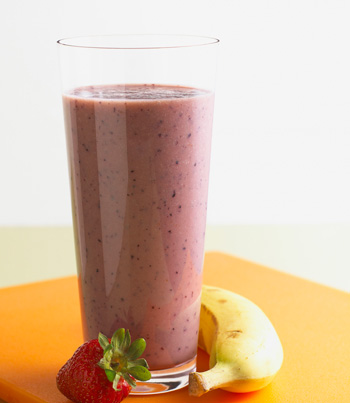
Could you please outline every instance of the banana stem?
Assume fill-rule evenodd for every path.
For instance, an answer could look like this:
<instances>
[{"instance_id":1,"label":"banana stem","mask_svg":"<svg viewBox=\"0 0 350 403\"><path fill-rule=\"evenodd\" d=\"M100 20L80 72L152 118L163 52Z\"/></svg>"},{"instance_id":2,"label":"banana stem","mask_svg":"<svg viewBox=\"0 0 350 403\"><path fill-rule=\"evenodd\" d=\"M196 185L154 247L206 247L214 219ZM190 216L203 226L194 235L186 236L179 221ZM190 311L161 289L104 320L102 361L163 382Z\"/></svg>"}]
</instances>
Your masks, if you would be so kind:
<instances>
[{"instance_id":1,"label":"banana stem","mask_svg":"<svg viewBox=\"0 0 350 403\"><path fill-rule=\"evenodd\" d=\"M229 371L227 367L222 365L216 364L214 367L207 371L203 372L196 372L189 374L189 395L198 397L202 395L211 390L224 387L228 385L233 381L231 371Z\"/></svg>"}]
</instances>

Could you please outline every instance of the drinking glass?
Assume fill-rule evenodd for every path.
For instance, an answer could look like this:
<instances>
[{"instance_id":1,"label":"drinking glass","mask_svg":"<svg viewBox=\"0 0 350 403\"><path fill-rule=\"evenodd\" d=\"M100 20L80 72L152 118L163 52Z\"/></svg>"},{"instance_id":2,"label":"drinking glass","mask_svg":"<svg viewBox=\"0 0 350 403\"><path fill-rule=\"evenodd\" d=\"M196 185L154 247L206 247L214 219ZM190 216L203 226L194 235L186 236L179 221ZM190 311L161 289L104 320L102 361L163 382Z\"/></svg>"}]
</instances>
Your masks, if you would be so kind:
<instances>
[{"instance_id":1,"label":"drinking glass","mask_svg":"<svg viewBox=\"0 0 350 403\"><path fill-rule=\"evenodd\" d=\"M214 90L218 39L204 37L176 35L106 35L63 39L58 41L61 62L63 102L71 192L72 208L83 333L86 340L97 338L99 331L110 337L121 326L130 330L132 339L143 337L147 344L144 356L148 362L152 375L151 381L137 383L137 388L131 393L140 394L164 393L187 385L189 373L195 370L198 335L211 141L214 100Z\"/></svg>"}]
</instances>

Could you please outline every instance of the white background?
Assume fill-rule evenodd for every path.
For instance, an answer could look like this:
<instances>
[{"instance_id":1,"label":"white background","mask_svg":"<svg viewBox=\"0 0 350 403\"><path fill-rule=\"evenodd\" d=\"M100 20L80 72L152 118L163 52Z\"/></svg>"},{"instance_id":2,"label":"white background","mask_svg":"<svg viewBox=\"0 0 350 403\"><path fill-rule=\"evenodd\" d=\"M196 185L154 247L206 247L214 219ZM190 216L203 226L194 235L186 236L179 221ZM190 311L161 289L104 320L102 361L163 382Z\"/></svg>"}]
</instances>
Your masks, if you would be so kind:
<instances>
[{"instance_id":1,"label":"white background","mask_svg":"<svg viewBox=\"0 0 350 403\"><path fill-rule=\"evenodd\" d=\"M71 219L67 165L60 93L60 83L56 40L63 37L86 34L135 33L186 33L218 37L221 41L218 76L208 217L208 224L258 225L340 224L350 222L350 2L346 0L179 0L175 1L155 0L59 0L12 0L2 4L0 22L0 89L1 133L0 162L1 182L0 225L70 225Z\"/></svg>"},{"instance_id":2,"label":"white background","mask_svg":"<svg viewBox=\"0 0 350 403\"><path fill-rule=\"evenodd\" d=\"M139 1L33 0L29 2L13 0L2 7L0 30L1 52L1 131L0 168L1 176L0 225L58 225L71 223L68 178L60 94L60 83L56 40L64 36L104 33L184 33L214 36L221 39L208 218L209 224L350 222L350 2L345 0L305 0L301 1L271 0L180 0L173 2L158 0Z\"/></svg>"}]
</instances>

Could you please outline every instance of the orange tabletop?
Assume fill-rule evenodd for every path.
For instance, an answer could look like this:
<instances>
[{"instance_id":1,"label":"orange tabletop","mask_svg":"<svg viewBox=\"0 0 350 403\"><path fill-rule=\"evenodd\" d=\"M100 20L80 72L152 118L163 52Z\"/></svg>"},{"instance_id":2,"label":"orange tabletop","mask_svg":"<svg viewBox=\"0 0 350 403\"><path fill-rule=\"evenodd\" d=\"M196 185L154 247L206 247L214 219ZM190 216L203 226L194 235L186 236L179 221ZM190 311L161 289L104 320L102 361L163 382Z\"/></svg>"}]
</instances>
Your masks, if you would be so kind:
<instances>
[{"instance_id":1,"label":"orange tabletop","mask_svg":"<svg viewBox=\"0 0 350 403\"><path fill-rule=\"evenodd\" d=\"M150 397L128 397L129 401L141 401L147 403L179 402L184 403L197 401L203 403L225 402L266 403L350 403L350 294L323 286L221 253L208 253L205 258L204 283L232 290L250 299L262 308L275 326L284 347L285 359L281 370L273 382L261 391L244 394L235 394L220 390L213 391L199 398L189 397L186 388L176 392ZM77 281L75 276L61 279L8 288L0 289L0 398L9 403L69 403L56 389L55 378L57 371L83 341L81 328ZM199 349L198 370L205 370L208 366L208 356Z\"/></svg>"}]
</instances>

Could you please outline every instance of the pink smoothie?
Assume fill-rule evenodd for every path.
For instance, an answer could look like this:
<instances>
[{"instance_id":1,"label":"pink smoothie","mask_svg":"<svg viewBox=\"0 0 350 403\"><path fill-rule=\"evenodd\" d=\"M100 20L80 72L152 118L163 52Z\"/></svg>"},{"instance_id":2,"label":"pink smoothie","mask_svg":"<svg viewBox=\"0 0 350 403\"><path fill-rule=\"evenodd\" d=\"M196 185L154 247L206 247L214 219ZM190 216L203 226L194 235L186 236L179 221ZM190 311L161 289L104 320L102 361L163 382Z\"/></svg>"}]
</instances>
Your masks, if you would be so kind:
<instances>
[{"instance_id":1,"label":"pink smoothie","mask_svg":"<svg viewBox=\"0 0 350 403\"><path fill-rule=\"evenodd\" d=\"M120 327L130 329L132 338L143 337L148 341L145 356L152 370L169 368L193 359L197 350L198 329L206 214L214 94L200 89L152 85L78 87L63 97L68 149L79 283L84 334L86 339L96 338L99 331L109 336Z\"/></svg>"}]
</instances>

